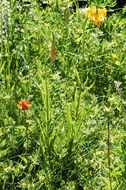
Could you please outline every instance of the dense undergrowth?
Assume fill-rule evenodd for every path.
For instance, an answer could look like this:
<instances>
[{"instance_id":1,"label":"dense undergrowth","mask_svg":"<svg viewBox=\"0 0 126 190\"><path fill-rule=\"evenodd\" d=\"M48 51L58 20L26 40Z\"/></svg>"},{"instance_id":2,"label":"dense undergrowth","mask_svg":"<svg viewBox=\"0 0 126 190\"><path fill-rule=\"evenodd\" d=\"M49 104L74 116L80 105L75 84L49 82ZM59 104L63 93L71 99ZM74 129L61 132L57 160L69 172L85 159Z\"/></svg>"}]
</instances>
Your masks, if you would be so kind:
<instances>
[{"instance_id":1,"label":"dense undergrowth","mask_svg":"<svg viewBox=\"0 0 126 190\"><path fill-rule=\"evenodd\" d=\"M52 0L47 8L43 8L34 0L23 2L12 0L11 1L3 0L0 5L0 34L1 38L0 57L0 146L0 190L16 190L20 189L39 190L83 190L126 190L126 115L126 40L126 6L119 12L111 12L111 7L114 6L114 1L87 1L86 7L95 5L101 8L106 6L109 13L99 27L92 25L92 21L85 17L85 9L79 8L76 3L76 11L68 7L69 1ZM30 106L27 111L16 105L22 100L30 100ZM53 47L53 57L51 53Z\"/></svg>"}]
</instances>

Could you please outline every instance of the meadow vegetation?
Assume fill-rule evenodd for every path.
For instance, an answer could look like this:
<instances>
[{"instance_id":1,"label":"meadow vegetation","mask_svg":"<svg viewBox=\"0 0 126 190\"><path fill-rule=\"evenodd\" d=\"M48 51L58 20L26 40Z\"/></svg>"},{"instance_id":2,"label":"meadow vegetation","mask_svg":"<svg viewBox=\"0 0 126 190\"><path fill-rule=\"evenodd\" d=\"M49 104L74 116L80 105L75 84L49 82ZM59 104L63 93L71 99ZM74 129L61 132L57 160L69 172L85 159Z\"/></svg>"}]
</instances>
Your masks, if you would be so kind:
<instances>
[{"instance_id":1,"label":"meadow vegetation","mask_svg":"<svg viewBox=\"0 0 126 190\"><path fill-rule=\"evenodd\" d=\"M126 190L126 100L126 6L115 13L112 8L117 4L115 0L88 0L83 8L78 8L78 4L75 0L76 11L68 5L74 1L66 0L54 0L46 1L47 6L43 8L41 4L34 0L27 1L7 0L1 0L0 7L0 105L0 189L3 190Z\"/></svg>"}]
</instances>

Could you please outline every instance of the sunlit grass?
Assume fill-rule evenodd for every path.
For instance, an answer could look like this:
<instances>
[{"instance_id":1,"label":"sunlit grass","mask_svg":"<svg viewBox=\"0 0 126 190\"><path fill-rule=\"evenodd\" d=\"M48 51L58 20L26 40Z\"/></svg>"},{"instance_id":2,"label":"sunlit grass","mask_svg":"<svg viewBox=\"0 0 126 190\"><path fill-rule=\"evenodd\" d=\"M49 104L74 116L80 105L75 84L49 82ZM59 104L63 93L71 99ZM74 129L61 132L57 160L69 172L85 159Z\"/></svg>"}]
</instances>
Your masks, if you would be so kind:
<instances>
[{"instance_id":1,"label":"sunlit grass","mask_svg":"<svg viewBox=\"0 0 126 190\"><path fill-rule=\"evenodd\" d=\"M50 5L45 8L40 7L40 4L33 0L29 3L4 0L0 6L1 12L1 20L0 24L1 30L0 67L0 143L0 189L43 189L47 190L64 189L79 190L83 189L88 190L99 190L103 189L108 190L126 190L125 170L126 159L125 150L126 146L125 131L126 131L125 122L126 118L125 113L126 100L125 99L126 83L125 44L126 40L125 29L125 7L122 12L114 13L102 20L99 26L92 26L92 19L86 18L82 10L76 7L76 11L67 7L68 2L56 1L49 1ZM100 7L108 5L103 3L103 1L97 1L95 6Z\"/></svg>"}]
</instances>

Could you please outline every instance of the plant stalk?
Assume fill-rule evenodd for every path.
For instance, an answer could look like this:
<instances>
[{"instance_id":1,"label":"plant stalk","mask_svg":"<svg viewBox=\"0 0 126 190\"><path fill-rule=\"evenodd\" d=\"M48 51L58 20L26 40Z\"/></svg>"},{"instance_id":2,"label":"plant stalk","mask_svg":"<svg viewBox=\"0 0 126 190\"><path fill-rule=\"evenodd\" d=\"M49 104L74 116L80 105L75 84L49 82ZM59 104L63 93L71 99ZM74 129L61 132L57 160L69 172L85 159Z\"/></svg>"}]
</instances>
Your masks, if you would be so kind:
<instances>
[{"instance_id":1,"label":"plant stalk","mask_svg":"<svg viewBox=\"0 0 126 190\"><path fill-rule=\"evenodd\" d=\"M107 130L108 134L107 145L107 149L108 147L107 151L108 163L109 176L109 180L110 190L112 190L112 185L111 172L111 164L110 151L110 130L109 119L109 115L108 117L108 123Z\"/></svg>"},{"instance_id":2,"label":"plant stalk","mask_svg":"<svg viewBox=\"0 0 126 190\"><path fill-rule=\"evenodd\" d=\"M24 124L25 128L26 142L26 153L28 153L28 127L26 121L26 113L24 109Z\"/></svg>"}]
</instances>

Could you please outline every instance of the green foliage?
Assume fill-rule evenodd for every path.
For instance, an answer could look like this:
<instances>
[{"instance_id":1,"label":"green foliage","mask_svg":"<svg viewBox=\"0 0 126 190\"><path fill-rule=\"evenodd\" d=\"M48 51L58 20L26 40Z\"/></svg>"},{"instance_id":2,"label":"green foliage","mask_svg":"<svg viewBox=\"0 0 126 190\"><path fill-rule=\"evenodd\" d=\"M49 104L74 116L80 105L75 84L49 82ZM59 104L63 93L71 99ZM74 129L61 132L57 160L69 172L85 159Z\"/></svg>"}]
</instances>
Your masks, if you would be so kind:
<instances>
[{"instance_id":1,"label":"green foliage","mask_svg":"<svg viewBox=\"0 0 126 190\"><path fill-rule=\"evenodd\" d=\"M26 1L4 0L0 6L0 30L1 34L0 61L0 82L1 86L0 91L0 189L16 190L21 189L65 190L69 189L74 190L98 190L102 189L109 190L126 190L126 156L125 152L126 146L125 122L126 118L125 114L126 102L125 96L126 88L126 72L125 45L126 41L125 24L125 6L123 11L112 14L106 18L100 27L92 27L91 21L87 19L81 9L78 8L75 12L67 6L71 1L67 1L63 2L59 0L54 1L50 1L49 7L43 8L34 0L28 2ZM29 110L22 110L18 109L17 104L22 100L30 100L31 105ZM116 1L95 1L94 3L99 6L106 5L112 7ZM51 59L51 45L55 38L56 51L54 60ZM94 1L88 1L89 4Z\"/></svg>"}]
</instances>

